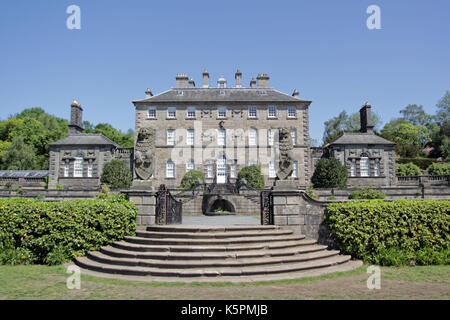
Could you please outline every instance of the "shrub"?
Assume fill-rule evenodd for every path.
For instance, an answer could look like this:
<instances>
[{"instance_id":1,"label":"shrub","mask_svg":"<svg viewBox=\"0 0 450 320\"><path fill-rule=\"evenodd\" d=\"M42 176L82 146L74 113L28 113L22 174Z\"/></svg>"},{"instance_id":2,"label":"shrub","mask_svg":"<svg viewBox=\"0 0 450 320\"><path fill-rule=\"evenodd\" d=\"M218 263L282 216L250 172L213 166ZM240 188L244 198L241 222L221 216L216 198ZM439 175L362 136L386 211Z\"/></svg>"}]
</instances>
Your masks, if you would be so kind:
<instances>
[{"instance_id":1,"label":"shrub","mask_svg":"<svg viewBox=\"0 0 450 320\"><path fill-rule=\"evenodd\" d=\"M314 188L313 187L309 187L306 189L306 193L309 194L307 195L314 199L318 199L319 197L315 192Z\"/></svg>"},{"instance_id":2,"label":"shrub","mask_svg":"<svg viewBox=\"0 0 450 320\"><path fill-rule=\"evenodd\" d=\"M313 175L311 181L315 188L341 188L346 187L347 183L347 171L346 167L341 164L338 159L332 158L321 159L317 162L315 170Z\"/></svg>"},{"instance_id":3,"label":"shrub","mask_svg":"<svg viewBox=\"0 0 450 320\"><path fill-rule=\"evenodd\" d=\"M183 189L190 189L196 186L196 185L199 180L201 184L205 182L205 177L203 172L196 170L190 170L184 175L182 180L180 186Z\"/></svg>"},{"instance_id":4,"label":"shrub","mask_svg":"<svg viewBox=\"0 0 450 320\"><path fill-rule=\"evenodd\" d=\"M386 262L396 249L389 251L382 250L393 248L407 252L416 252L425 248L429 248L434 251L448 250L450 246L450 200L403 200L388 202L376 200L362 202L352 201L344 203L328 203L324 220L328 225L341 251L354 257L370 263L378 263L381 256Z\"/></svg>"},{"instance_id":5,"label":"shrub","mask_svg":"<svg viewBox=\"0 0 450 320\"><path fill-rule=\"evenodd\" d=\"M350 199L359 200L366 200L379 199L383 199L387 196L386 195L379 191L371 188L372 187L366 187L359 190L353 191L349 197Z\"/></svg>"},{"instance_id":6,"label":"shrub","mask_svg":"<svg viewBox=\"0 0 450 320\"><path fill-rule=\"evenodd\" d=\"M394 266L398 267L408 265L410 264L410 262L415 260L415 256L413 252L409 251L402 250L396 247L392 247L390 248L384 248L380 250L380 252L375 255L373 262L378 265L385 266Z\"/></svg>"},{"instance_id":7,"label":"shrub","mask_svg":"<svg viewBox=\"0 0 450 320\"><path fill-rule=\"evenodd\" d=\"M430 175L450 175L450 163L434 163L428 167L427 170Z\"/></svg>"},{"instance_id":8,"label":"shrub","mask_svg":"<svg viewBox=\"0 0 450 320\"><path fill-rule=\"evenodd\" d=\"M131 170L128 168L124 162L117 160L112 160L105 165L101 174L101 182L109 185L111 189L127 189L131 186L132 180Z\"/></svg>"},{"instance_id":9,"label":"shrub","mask_svg":"<svg viewBox=\"0 0 450 320\"><path fill-rule=\"evenodd\" d=\"M404 164L398 164L397 167L397 175L400 176L420 176L422 173L420 168L416 165L411 162Z\"/></svg>"},{"instance_id":10,"label":"shrub","mask_svg":"<svg viewBox=\"0 0 450 320\"><path fill-rule=\"evenodd\" d=\"M54 202L47 202L18 198L0 199L0 263L40 263L55 264L77 256L83 255L87 252L121 239L125 236L134 234L136 227L136 219L137 209L135 205L127 200L121 195L109 200L85 200ZM17 258L19 254L26 257L21 260ZM15 251L16 257L10 252Z\"/></svg>"},{"instance_id":11,"label":"shrub","mask_svg":"<svg viewBox=\"0 0 450 320\"><path fill-rule=\"evenodd\" d=\"M411 162L412 163L419 167L421 170L425 170L432 164L436 162L436 159L430 158L426 158L419 157L415 158L401 158L396 161L398 165L399 164L406 164Z\"/></svg>"},{"instance_id":12,"label":"shrub","mask_svg":"<svg viewBox=\"0 0 450 320\"><path fill-rule=\"evenodd\" d=\"M258 165L251 165L253 166L248 166L241 169L238 174L238 179L241 180L246 180L248 186L254 188L258 189L262 189L265 187L264 178L263 173L262 175L261 167Z\"/></svg>"}]
</instances>

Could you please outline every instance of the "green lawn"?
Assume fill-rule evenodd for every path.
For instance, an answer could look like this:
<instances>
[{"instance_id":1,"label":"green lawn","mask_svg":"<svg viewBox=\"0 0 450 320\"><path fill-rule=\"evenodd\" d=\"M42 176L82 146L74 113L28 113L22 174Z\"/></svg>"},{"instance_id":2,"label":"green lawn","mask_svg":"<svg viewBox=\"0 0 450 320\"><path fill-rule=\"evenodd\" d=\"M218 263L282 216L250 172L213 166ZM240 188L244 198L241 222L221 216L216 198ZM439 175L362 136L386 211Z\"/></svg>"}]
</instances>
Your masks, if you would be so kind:
<instances>
[{"instance_id":1,"label":"green lawn","mask_svg":"<svg viewBox=\"0 0 450 320\"><path fill-rule=\"evenodd\" d=\"M402 268L383 267L381 274L381 290L368 290L366 284L368 276L365 266L352 271L332 274L316 277L285 281L275 281L259 283L245 283L241 284L221 283L208 284L202 283L185 284L181 283L152 283L99 278L81 275L81 289L70 290L65 286L68 275L64 266L34 266L0 266L0 299L114 299L216 299L221 300L244 299L281 299L285 300L292 299L450 299L450 266L400 267Z\"/></svg>"}]
</instances>

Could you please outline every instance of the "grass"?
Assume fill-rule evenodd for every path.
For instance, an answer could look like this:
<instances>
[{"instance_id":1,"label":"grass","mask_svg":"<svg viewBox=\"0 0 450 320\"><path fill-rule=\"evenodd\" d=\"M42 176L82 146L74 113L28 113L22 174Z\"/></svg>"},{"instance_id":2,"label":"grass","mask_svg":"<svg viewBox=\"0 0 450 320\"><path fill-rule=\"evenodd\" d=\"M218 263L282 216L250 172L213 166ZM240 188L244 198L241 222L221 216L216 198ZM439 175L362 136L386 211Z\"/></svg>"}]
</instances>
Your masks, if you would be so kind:
<instances>
[{"instance_id":1,"label":"grass","mask_svg":"<svg viewBox=\"0 0 450 320\"><path fill-rule=\"evenodd\" d=\"M162 299L166 300L185 299L206 299L229 300L237 299L248 300L280 299L284 300L297 299L351 299L450 299L450 266L400 267L402 268L382 267L382 290L368 290L365 283L367 279L366 266L350 271L300 279L251 283L177 283L143 282L101 278L85 275L81 276L81 290L67 290L66 281L68 275L64 266L34 266L0 266L0 299L22 300L27 299L45 299L49 300L62 299L86 299L90 300L105 299Z\"/></svg>"}]
</instances>

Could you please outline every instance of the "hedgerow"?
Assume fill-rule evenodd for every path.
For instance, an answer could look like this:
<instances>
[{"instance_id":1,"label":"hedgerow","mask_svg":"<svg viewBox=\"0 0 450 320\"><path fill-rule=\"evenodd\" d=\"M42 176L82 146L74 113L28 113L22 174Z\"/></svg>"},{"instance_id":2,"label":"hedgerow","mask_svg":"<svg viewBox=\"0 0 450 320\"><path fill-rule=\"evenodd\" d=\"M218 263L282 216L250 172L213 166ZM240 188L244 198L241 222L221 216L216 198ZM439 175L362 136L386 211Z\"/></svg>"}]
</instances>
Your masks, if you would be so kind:
<instances>
[{"instance_id":1,"label":"hedgerow","mask_svg":"<svg viewBox=\"0 0 450 320\"><path fill-rule=\"evenodd\" d=\"M18 198L4 199L0 200L0 264L57 264L75 257L83 255L87 252L121 239L125 236L135 234L137 209L134 204L128 201L122 196L118 196L112 199L98 200L85 200L54 202L47 202Z\"/></svg>"},{"instance_id":2,"label":"hedgerow","mask_svg":"<svg viewBox=\"0 0 450 320\"><path fill-rule=\"evenodd\" d=\"M409 259L425 263L427 259L446 264L450 263L449 249L450 245L450 200L404 200L388 202L378 200L363 201L351 201L344 203L334 203L328 204L324 220L333 235L340 250L345 254L349 254L353 257L369 263L386 264L393 263L400 259L402 264ZM402 252L402 258L398 256L398 252Z\"/></svg>"}]
</instances>

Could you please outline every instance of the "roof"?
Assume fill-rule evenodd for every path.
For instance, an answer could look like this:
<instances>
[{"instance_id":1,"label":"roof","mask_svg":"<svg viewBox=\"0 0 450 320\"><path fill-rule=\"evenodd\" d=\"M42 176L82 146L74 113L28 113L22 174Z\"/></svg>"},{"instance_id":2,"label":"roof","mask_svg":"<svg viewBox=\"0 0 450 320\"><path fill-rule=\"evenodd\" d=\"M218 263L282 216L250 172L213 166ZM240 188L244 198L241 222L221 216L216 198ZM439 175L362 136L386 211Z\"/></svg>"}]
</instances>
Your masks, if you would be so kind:
<instances>
[{"instance_id":1,"label":"roof","mask_svg":"<svg viewBox=\"0 0 450 320\"><path fill-rule=\"evenodd\" d=\"M48 176L49 175L49 171L43 170L0 170L0 178L43 178Z\"/></svg>"},{"instance_id":2,"label":"roof","mask_svg":"<svg viewBox=\"0 0 450 320\"><path fill-rule=\"evenodd\" d=\"M101 134L69 134L68 136L58 141L51 143L50 145L54 146L61 145L111 145L116 147L120 147L119 145L107 138Z\"/></svg>"},{"instance_id":3,"label":"roof","mask_svg":"<svg viewBox=\"0 0 450 320\"><path fill-rule=\"evenodd\" d=\"M345 132L343 135L327 145L327 146L332 145L356 145L354 144L361 145L368 144L389 145L394 145L396 144L379 136L374 133L361 133L359 132L355 133L351 133Z\"/></svg>"},{"instance_id":4,"label":"roof","mask_svg":"<svg viewBox=\"0 0 450 320\"><path fill-rule=\"evenodd\" d=\"M270 102L311 103L311 101L299 99L287 94L278 91L272 88L172 88L172 89L151 97L141 100L133 101L134 104L141 104L145 105L150 103L171 102Z\"/></svg>"}]
</instances>

